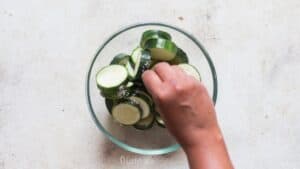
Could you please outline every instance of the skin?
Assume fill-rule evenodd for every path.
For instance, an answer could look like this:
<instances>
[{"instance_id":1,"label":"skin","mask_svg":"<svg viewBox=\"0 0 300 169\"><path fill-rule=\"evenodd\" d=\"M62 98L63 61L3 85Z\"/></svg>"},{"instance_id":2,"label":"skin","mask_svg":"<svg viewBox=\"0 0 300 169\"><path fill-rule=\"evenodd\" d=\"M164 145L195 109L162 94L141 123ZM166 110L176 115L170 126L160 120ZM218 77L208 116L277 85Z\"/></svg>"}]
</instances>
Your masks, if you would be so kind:
<instances>
[{"instance_id":1,"label":"skin","mask_svg":"<svg viewBox=\"0 0 300 169\"><path fill-rule=\"evenodd\" d=\"M172 66L167 63L163 62L156 65L152 70L148 70L144 72L142 78L147 89L151 94L159 112L164 120L167 128L182 147L186 154L188 159L189 165L191 169L233 169L233 167L229 157L221 131L218 124L213 103L206 89L203 84L191 76L182 71L178 66Z\"/></svg>"}]
</instances>

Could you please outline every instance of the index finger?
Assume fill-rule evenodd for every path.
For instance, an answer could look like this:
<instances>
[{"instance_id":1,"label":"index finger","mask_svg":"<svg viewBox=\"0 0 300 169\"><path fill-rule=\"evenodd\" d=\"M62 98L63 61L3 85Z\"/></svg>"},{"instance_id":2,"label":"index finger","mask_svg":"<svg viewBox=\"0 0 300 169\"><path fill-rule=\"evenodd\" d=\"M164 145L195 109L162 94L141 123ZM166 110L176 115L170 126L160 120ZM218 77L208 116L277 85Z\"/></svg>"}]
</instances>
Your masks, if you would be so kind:
<instances>
[{"instance_id":1,"label":"index finger","mask_svg":"<svg viewBox=\"0 0 300 169\"><path fill-rule=\"evenodd\" d=\"M159 87L162 83L161 79L159 77L154 71L150 70L146 70L143 74L142 76L142 80L143 80L145 86L150 93L153 94L158 93L156 92L158 89L158 85Z\"/></svg>"}]
</instances>

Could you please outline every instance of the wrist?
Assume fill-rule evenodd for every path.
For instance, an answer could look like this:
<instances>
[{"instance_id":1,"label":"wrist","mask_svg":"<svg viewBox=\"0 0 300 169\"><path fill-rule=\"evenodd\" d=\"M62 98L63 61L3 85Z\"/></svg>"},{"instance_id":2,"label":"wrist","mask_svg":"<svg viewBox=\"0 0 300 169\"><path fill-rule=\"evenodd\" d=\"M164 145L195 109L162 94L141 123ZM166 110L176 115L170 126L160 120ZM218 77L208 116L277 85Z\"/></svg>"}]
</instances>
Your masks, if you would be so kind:
<instances>
[{"instance_id":1,"label":"wrist","mask_svg":"<svg viewBox=\"0 0 300 169\"><path fill-rule=\"evenodd\" d=\"M187 156L187 158L189 162L190 168L197 168L218 169L233 169L228 152L227 151L226 146L219 128L216 128L216 129L204 131L202 134L199 134L199 143L185 147L184 150Z\"/></svg>"},{"instance_id":2,"label":"wrist","mask_svg":"<svg viewBox=\"0 0 300 169\"><path fill-rule=\"evenodd\" d=\"M215 146L221 143L221 144L224 142L223 137L221 131L218 126L215 127L207 129L200 129L199 131L195 131L193 134L196 141L191 144L182 145L183 150L187 153L196 149L201 149L213 146Z\"/></svg>"}]
</instances>

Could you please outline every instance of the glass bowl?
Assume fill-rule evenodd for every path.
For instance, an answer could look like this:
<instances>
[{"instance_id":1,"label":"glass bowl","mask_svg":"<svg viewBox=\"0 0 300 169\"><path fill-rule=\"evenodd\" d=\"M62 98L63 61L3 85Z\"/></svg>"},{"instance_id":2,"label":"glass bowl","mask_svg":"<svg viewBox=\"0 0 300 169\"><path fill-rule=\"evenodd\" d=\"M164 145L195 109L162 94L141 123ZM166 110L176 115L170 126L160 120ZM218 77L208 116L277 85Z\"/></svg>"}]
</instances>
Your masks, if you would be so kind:
<instances>
[{"instance_id":1,"label":"glass bowl","mask_svg":"<svg viewBox=\"0 0 300 169\"><path fill-rule=\"evenodd\" d=\"M103 97L101 97L97 88L95 80L95 73L102 67L108 65L112 58L114 56L118 53L124 52L125 53L130 54L134 48L138 46L142 34L145 30L152 29L157 29L165 31L171 34L173 41L186 52L189 58L189 63L197 67L201 75L202 81L207 88L215 104L217 97L217 78L215 69L212 61L208 53L196 38L179 28L161 23L142 23L140 24L132 25L124 28L110 36L100 47L93 58L88 70L86 85L86 92L88 107L93 119L97 126L107 138L120 147L128 151L145 155L158 155L173 152L179 149L180 145L176 143L175 139L170 135L167 129L154 125L153 129L141 131L129 126L121 126L115 122L113 120L106 108Z\"/></svg>"}]
</instances>

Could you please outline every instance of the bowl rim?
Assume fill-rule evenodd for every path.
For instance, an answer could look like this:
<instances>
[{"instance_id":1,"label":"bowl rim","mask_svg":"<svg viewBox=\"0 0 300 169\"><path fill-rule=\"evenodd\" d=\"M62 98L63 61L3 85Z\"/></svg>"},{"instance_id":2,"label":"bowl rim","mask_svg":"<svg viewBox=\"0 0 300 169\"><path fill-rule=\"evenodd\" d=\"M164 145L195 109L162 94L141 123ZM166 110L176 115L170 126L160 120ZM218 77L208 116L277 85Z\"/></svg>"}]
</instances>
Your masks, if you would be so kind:
<instances>
[{"instance_id":1,"label":"bowl rim","mask_svg":"<svg viewBox=\"0 0 300 169\"><path fill-rule=\"evenodd\" d=\"M90 63L86 78L86 86L85 90L86 94L87 104L88 107L93 120L97 126L108 139L118 146L127 151L139 154L146 155L160 155L169 153L177 151L181 146L178 144L174 144L167 147L156 149L144 149L135 147L122 142L109 133L101 124L98 119L93 108L91 103L90 90L90 82L91 72L95 62L101 52L107 44L117 36L124 32L134 28L146 26L160 26L172 29L183 34L193 41L200 49L204 55L209 65L213 79L213 94L212 98L215 105L216 104L218 91L218 84L216 71L212 60L210 56L206 50L198 40L192 35L188 33L182 29L171 25L159 22L147 22L145 23L139 23L131 25L124 27L117 31L107 38L97 51Z\"/></svg>"}]
</instances>

